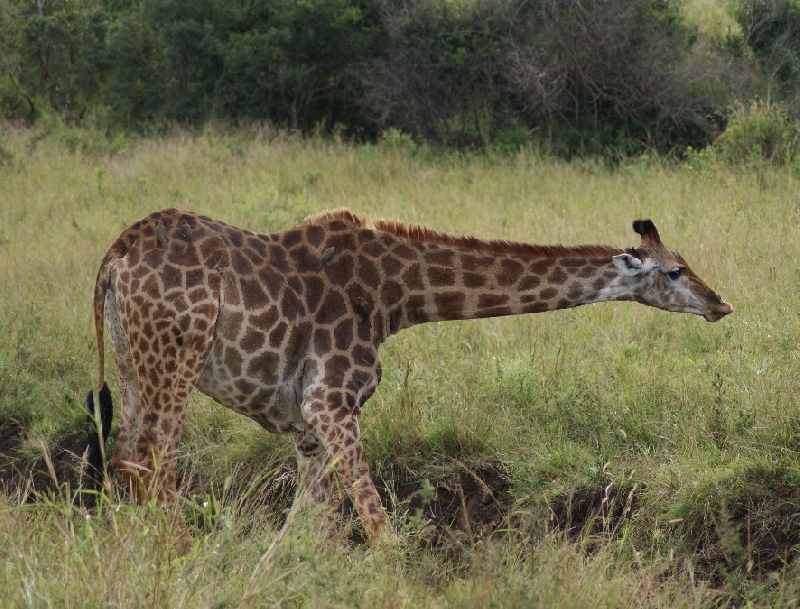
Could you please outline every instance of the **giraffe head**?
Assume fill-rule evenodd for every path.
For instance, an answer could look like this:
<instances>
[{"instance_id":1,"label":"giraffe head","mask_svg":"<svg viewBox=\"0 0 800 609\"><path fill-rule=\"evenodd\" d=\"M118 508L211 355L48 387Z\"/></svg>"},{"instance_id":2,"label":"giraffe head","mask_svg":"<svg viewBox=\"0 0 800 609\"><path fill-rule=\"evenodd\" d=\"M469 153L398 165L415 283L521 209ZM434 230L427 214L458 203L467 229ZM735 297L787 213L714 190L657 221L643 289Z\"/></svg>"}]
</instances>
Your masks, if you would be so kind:
<instances>
[{"instance_id":1,"label":"giraffe head","mask_svg":"<svg viewBox=\"0 0 800 609\"><path fill-rule=\"evenodd\" d=\"M694 273L680 254L670 250L664 245L654 224L649 220L635 220L633 224L633 230L642 237L640 248L632 248L614 257L614 264L627 280L635 283L633 290L636 300L644 304L656 307L667 311L692 313L703 316L707 321L717 321L733 311L733 307L709 287Z\"/></svg>"}]
</instances>

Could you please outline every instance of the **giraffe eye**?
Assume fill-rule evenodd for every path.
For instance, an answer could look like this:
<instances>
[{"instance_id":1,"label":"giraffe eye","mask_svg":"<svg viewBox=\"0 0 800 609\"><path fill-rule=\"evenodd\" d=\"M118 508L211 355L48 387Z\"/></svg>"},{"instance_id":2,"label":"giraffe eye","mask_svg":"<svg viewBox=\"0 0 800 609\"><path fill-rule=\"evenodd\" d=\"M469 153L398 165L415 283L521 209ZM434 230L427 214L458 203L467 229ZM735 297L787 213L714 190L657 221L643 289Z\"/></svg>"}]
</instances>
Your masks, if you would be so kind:
<instances>
[{"instance_id":1,"label":"giraffe eye","mask_svg":"<svg viewBox=\"0 0 800 609\"><path fill-rule=\"evenodd\" d=\"M675 281L679 279L680 278L682 274L682 270L679 266L667 272L668 277L672 280Z\"/></svg>"}]
</instances>

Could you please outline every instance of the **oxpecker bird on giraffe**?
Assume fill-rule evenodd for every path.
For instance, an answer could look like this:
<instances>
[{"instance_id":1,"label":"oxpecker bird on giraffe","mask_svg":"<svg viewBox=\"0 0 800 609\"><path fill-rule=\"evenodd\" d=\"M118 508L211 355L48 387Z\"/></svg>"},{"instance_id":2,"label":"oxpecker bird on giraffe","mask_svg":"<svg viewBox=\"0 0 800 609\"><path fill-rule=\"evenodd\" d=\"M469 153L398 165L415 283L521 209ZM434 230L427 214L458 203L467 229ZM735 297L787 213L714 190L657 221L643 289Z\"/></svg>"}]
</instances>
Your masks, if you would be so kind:
<instances>
[{"instance_id":1,"label":"oxpecker bird on giraffe","mask_svg":"<svg viewBox=\"0 0 800 609\"><path fill-rule=\"evenodd\" d=\"M253 419L267 430L293 437L308 498L323 505L331 502L334 475L340 479L370 537L379 534L387 518L369 472L357 417L381 380L379 345L398 331L421 323L545 312L605 301L632 301L673 312L692 313L717 322L734 309L702 281L679 254L666 248L651 220L636 220L632 229L642 237L638 247L540 245L453 235L392 221L369 222L348 210L325 211L284 232L260 235L190 212L168 209L151 214L121 233L101 262L94 289L94 320L98 352L99 413L95 415L91 391L87 404L101 431L90 432L92 468L99 473L110 427L111 395L104 381L104 327L108 328L121 394L121 422L111 462L136 498L152 496L174 506L177 451L189 395L195 388L222 404Z\"/></svg>"}]
</instances>

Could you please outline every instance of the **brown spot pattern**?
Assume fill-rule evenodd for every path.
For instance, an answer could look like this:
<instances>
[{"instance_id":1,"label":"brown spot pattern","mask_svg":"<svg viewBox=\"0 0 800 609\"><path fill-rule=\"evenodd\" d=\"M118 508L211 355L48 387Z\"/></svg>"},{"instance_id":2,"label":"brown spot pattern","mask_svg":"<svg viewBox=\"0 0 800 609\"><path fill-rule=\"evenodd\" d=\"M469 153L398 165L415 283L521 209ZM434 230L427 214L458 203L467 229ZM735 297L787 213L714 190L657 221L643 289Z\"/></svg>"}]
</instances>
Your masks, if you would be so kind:
<instances>
[{"instance_id":1,"label":"brown spot pattern","mask_svg":"<svg viewBox=\"0 0 800 609\"><path fill-rule=\"evenodd\" d=\"M96 325L105 310L123 393L122 422L113 460L126 480L153 480L157 496L167 498L174 492L176 454L188 395L194 387L277 433L291 433L295 439L299 466L316 473L307 483L315 488L313 495L318 501L329 501L333 486L328 467L331 462L370 534L375 534L386 519L367 467L356 416L382 377L377 348L389 335L411 325L433 321L516 314L575 306L590 293L596 294L618 276L609 261L620 250L591 246L570 249L451 236L420 227L385 221L367 225L363 218L345 210L322 213L287 231L271 235L249 232L186 211L162 210L124 230L107 254L99 270L95 306ZM105 289L114 291L114 298L105 299Z\"/></svg>"}]
</instances>

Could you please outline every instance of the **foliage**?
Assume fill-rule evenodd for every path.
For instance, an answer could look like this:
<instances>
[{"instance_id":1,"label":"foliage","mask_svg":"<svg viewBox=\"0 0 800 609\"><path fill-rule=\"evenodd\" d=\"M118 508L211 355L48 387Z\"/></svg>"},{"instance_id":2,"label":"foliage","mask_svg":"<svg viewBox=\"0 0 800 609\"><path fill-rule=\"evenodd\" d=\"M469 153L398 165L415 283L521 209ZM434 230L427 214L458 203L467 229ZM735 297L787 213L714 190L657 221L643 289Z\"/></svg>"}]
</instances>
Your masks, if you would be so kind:
<instances>
[{"instance_id":1,"label":"foliage","mask_svg":"<svg viewBox=\"0 0 800 609\"><path fill-rule=\"evenodd\" d=\"M346 106L352 102L354 82L348 68L356 61L371 52L376 43L376 31L359 3L346 0L304 1L286 0L269 4L270 17L241 32L232 32L223 52L224 68L216 91L217 115L228 118L268 119L293 128L313 128L317 122L326 122L330 125L342 122L353 128L358 126L358 120Z\"/></svg>"},{"instance_id":2,"label":"foliage","mask_svg":"<svg viewBox=\"0 0 800 609\"><path fill-rule=\"evenodd\" d=\"M481 146L488 143L529 140L532 133L563 155L586 154L621 156L640 152L645 147L665 152L677 145L704 145L716 131L710 119L728 97L720 84L728 77L718 64L693 60L691 53L697 39L692 29L684 25L677 10L669 3L650 0L582 3L540 2L424 2L407 4L386 2L381 17L388 44L382 56L368 61L361 71L365 92L362 102L381 127L393 125L427 138Z\"/></svg>"},{"instance_id":3,"label":"foliage","mask_svg":"<svg viewBox=\"0 0 800 609\"><path fill-rule=\"evenodd\" d=\"M395 127L422 137L451 144L482 145L492 141L497 129L501 127L503 114L508 108L499 90L502 80L504 41L508 34L508 21L513 3L483 1L473 2L452 2L438 0L431 2L394 3L389 1L380 3L381 29L386 39L385 48L379 56L367 59L358 71L365 92L360 104L379 128Z\"/></svg>"},{"instance_id":4,"label":"foliage","mask_svg":"<svg viewBox=\"0 0 800 609\"><path fill-rule=\"evenodd\" d=\"M739 0L735 13L736 18L743 30L746 43L760 63L766 77L766 86L773 101L784 101L795 115L800 109L800 3L796 0Z\"/></svg>"},{"instance_id":5,"label":"foliage","mask_svg":"<svg viewBox=\"0 0 800 609\"><path fill-rule=\"evenodd\" d=\"M531 144L546 147L565 157L586 154L620 158L647 150L663 153L707 145L717 136L734 95L747 100L754 87L753 53L780 85L780 95L791 97L794 84L794 4L788 0L744 4L738 15L751 26L723 43L688 22L680 3L663 0L593 0L576 4L547 0L352 0L223 2L219 0L53 1L1 0L0 16L0 113L31 122L50 112L69 122L112 130L154 131L176 123L200 127L210 120L238 123L261 121L303 132L334 133L374 142L385 129L398 129L422 141L454 147L514 151Z\"/></svg>"},{"instance_id":6,"label":"foliage","mask_svg":"<svg viewBox=\"0 0 800 609\"><path fill-rule=\"evenodd\" d=\"M161 118L161 106L165 100L159 76L159 66L162 60L162 52L157 31L146 16L145 10L146 4L117 16L110 24L108 35L109 47L109 72L102 101L110 108L110 118L128 128Z\"/></svg>"},{"instance_id":7,"label":"foliage","mask_svg":"<svg viewBox=\"0 0 800 609\"><path fill-rule=\"evenodd\" d=\"M790 119L787 110L781 105L755 101L746 106L740 104L735 107L729 119L725 132L717 139L713 146L718 159L732 165L740 165L753 162L760 163L764 162L779 166L793 163L800 153L800 121Z\"/></svg>"},{"instance_id":8,"label":"foliage","mask_svg":"<svg viewBox=\"0 0 800 609\"><path fill-rule=\"evenodd\" d=\"M96 0L56 1L45 10L45 3L5 2L0 8L0 29L3 35L0 44L0 54L6 57L0 61L2 84L0 90L5 92L0 101L5 114L33 118L38 114L37 100L69 120L81 120L100 91L105 65L105 16L100 2Z\"/></svg>"},{"instance_id":9,"label":"foliage","mask_svg":"<svg viewBox=\"0 0 800 609\"><path fill-rule=\"evenodd\" d=\"M638 152L644 143L652 150L668 151L676 145L702 145L714 131L709 119L725 98L720 89L711 84L713 79L725 81L725 74L699 62L692 62L690 53L696 41L695 30L684 25L676 8L671 3L647 0L632 2L620 0L611 2L565 3L544 1L528 4L512 50L515 62L509 76L531 122L549 125L554 147L568 152L621 155Z\"/></svg>"}]
</instances>

